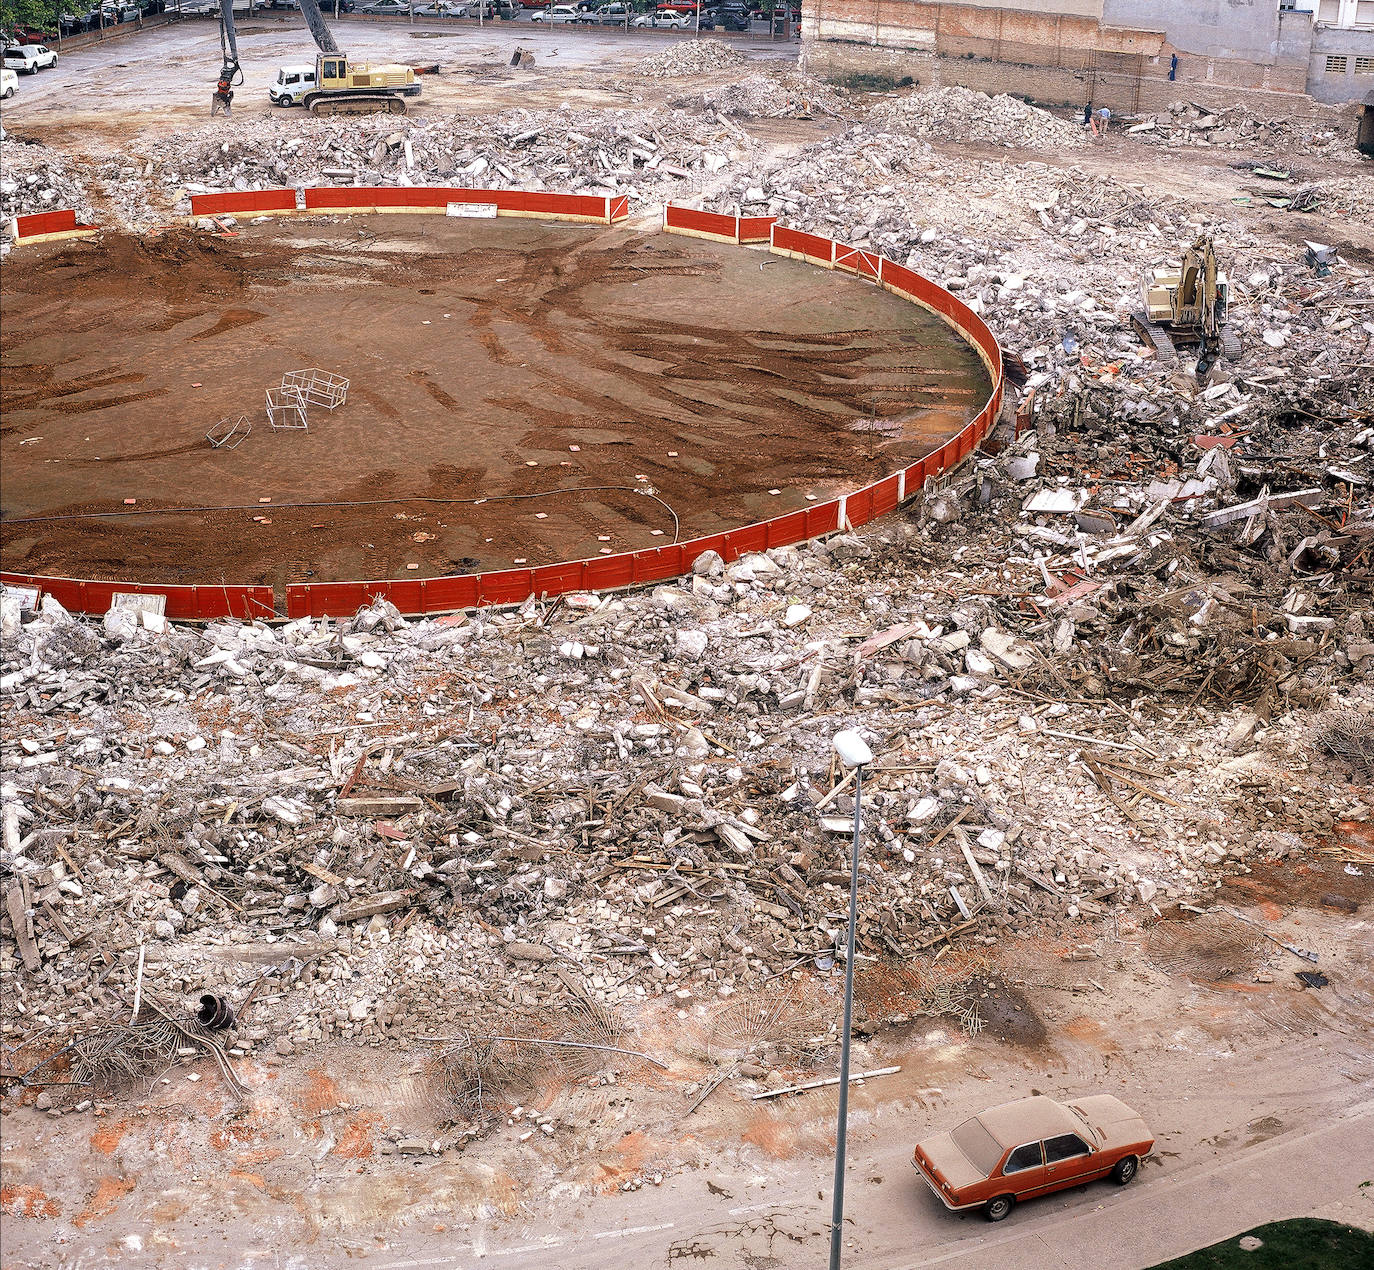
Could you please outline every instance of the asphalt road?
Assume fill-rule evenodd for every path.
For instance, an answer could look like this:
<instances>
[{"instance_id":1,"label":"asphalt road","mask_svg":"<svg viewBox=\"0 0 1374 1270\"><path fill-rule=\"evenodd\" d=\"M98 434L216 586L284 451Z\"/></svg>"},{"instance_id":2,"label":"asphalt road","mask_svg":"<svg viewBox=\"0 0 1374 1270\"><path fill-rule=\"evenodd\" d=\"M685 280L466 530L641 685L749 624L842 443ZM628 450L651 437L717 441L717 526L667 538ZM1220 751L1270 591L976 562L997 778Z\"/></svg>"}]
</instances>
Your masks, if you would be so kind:
<instances>
[{"instance_id":1,"label":"asphalt road","mask_svg":"<svg viewBox=\"0 0 1374 1270\"><path fill-rule=\"evenodd\" d=\"M935 1265L960 1270L1084 1270L1088 1267L1142 1268L1284 1217L1318 1215L1374 1229L1374 1199L1359 1185L1374 1175L1369 1145L1374 1129L1373 1100L1354 1104L1337 1119L1274 1137L1191 1166L1145 1167L1124 1191L1107 1182L1074 1189L1025 1205L1002 1224L989 1224L978 1214L952 1214L943 1209L912 1171L906 1143L871 1153L860 1151L850 1172L846 1264L872 1270L914 1270ZM768 1199L740 1205L732 1193L703 1201L695 1187L690 1200L669 1190L647 1191L613 1200L617 1221L599 1226L594 1204L577 1231L550 1232L516 1244L463 1239L460 1246L410 1247L405 1255L381 1253L360 1260L370 1270L464 1270L493 1260L511 1270L602 1270L613 1263L639 1267L708 1264L712 1270L752 1270L760 1265L823 1266L828 1246L829 1173L768 1187ZM878 1175L887 1185L864 1185Z\"/></svg>"}]
</instances>

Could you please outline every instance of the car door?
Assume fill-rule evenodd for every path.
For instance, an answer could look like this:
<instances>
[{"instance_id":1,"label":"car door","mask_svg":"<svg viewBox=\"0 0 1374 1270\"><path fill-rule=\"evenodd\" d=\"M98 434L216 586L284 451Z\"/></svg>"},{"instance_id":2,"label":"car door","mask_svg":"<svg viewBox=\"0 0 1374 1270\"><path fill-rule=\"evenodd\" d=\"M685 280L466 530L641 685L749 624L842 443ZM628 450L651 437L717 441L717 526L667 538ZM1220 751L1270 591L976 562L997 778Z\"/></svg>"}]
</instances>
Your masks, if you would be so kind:
<instances>
[{"instance_id":1,"label":"car door","mask_svg":"<svg viewBox=\"0 0 1374 1270\"><path fill-rule=\"evenodd\" d=\"M1001 1172L1003 1183L1002 1189L996 1193L1010 1193L1020 1199L1040 1192L1044 1187L1045 1171L1041 1141L1036 1141L1018 1146L1011 1151L1003 1164Z\"/></svg>"},{"instance_id":2,"label":"car door","mask_svg":"<svg viewBox=\"0 0 1374 1270\"><path fill-rule=\"evenodd\" d=\"M1045 1183L1046 1193L1085 1182L1102 1172L1094 1153L1084 1139L1077 1134L1067 1133L1047 1139L1043 1143L1045 1163Z\"/></svg>"}]
</instances>

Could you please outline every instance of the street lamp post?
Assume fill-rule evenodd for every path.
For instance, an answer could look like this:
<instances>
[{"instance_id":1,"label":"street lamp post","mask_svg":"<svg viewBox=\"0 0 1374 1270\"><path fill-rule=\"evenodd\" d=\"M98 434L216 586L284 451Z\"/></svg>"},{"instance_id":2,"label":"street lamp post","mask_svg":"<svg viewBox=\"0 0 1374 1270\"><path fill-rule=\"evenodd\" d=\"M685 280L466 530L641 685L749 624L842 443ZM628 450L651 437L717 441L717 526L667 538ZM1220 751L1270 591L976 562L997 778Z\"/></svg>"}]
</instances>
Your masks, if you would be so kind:
<instances>
[{"instance_id":1,"label":"street lamp post","mask_svg":"<svg viewBox=\"0 0 1374 1270\"><path fill-rule=\"evenodd\" d=\"M857 732L846 730L835 735L833 745L842 762L855 770L854 821L850 866L851 880L849 900L841 1060L829 1265L830 1270L840 1269L844 1197L844 1176L846 1157L847 1111L851 1048L852 1009L857 909L857 885L861 823L863 770L873 759L872 751Z\"/></svg>"}]
</instances>

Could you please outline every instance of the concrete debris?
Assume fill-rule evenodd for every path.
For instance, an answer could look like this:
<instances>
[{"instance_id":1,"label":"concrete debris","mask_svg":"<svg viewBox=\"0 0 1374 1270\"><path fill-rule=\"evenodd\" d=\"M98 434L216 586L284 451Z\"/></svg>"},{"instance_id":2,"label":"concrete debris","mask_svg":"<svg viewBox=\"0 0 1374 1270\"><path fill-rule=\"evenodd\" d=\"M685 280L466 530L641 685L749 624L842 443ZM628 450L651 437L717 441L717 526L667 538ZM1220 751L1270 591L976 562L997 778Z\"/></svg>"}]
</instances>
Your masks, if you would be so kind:
<instances>
[{"instance_id":1,"label":"concrete debris","mask_svg":"<svg viewBox=\"0 0 1374 1270\"><path fill-rule=\"evenodd\" d=\"M149 145L146 164L134 168L125 158L109 160L99 169L110 199L131 226L165 223L169 201L178 214L190 213L189 195L210 191L339 184L402 186L446 184L488 188L514 188L600 195L629 192L635 201L648 202L687 195L728 156L741 157L756 147L735 128L719 118L658 110L568 110L555 111L510 110L484 120L480 129L467 117L421 116L400 121L380 115L311 120L305 126L282 116L245 117L229 138L197 128L169 135Z\"/></svg>"},{"instance_id":2,"label":"concrete debris","mask_svg":"<svg viewBox=\"0 0 1374 1270\"><path fill-rule=\"evenodd\" d=\"M1165 110L1128 119L1125 125L1130 135L1144 143L1155 145L1213 147L1285 155L1308 154L1360 162L1353 143L1356 127L1354 106L1325 107L1306 101L1307 113L1281 117L1260 116L1242 104L1205 106L1178 99Z\"/></svg>"},{"instance_id":3,"label":"concrete debris","mask_svg":"<svg viewBox=\"0 0 1374 1270\"><path fill-rule=\"evenodd\" d=\"M1087 563L1088 592L1064 572L1088 544L1047 549L1009 491L951 524L883 522L867 535L772 551L721 567L705 559L698 589L658 588L551 611L534 603L460 624L405 619L381 602L351 620L102 629L47 601L39 611L6 603L3 864L7 890L3 1035L19 1039L35 1026L86 1027L116 992L131 991L139 946L161 994L196 998L210 985L275 966L273 999L258 1006L264 1050L297 1052L333 1038L378 1044L486 1011L537 1013L569 988L607 1008L647 998L723 997L795 966L798 947L841 963L851 797L830 775L829 732L842 721L888 740L865 787L867 833L859 946L867 956L909 954L957 930L985 940L1080 914L1197 895L1265 845L1263 803L1238 789L1231 700L1257 719L1333 698L1332 683L1374 652L1358 612L1319 638L1268 632L1333 601L1291 570L1288 609L1265 598L1268 565L1227 590L1169 549L1184 522L1163 514L1090 549L1126 544L1108 566ZM1285 761L1284 796L1315 832L1356 811L1319 786L1299 792L1296 744ZM1000 585L956 601L924 560L957 541L962 588L978 558ZM1184 692L1197 703L1192 729L1156 727L1132 694ZM1054 584L1036 607L1015 600L1044 569ZM1043 425L1037 448L1050 473L1062 459ZM571 661L557 650L572 640L605 652ZM888 559L881 580L862 571L873 550Z\"/></svg>"},{"instance_id":4,"label":"concrete debris","mask_svg":"<svg viewBox=\"0 0 1374 1270\"><path fill-rule=\"evenodd\" d=\"M0 220L7 221L13 217L57 210L75 209L79 221L89 224L93 215L85 184L74 169L76 165L68 156L37 142L22 141L7 134L3 142L3 172L0 176Z\"/></svg>"},{"instance_id":5,"label":"concrete debris","mask_svg":"<svg viewBox=\"0 0 1374 1270\"><path fill-rule=\"evenodd\" d=\"M992 96L956 85L912 91L909 95L885 97L868 111L867 124L877 130L934 138L948 142L975 142L1017 148L1079 147L1085 144L1085 129L1017 99L1001 94Z\"/></svg>"},{"instance_id":6,"label":"concrete debris","mask_svg":"<svg viewBox=\"0 0 1374 1270\"><path fill-rule=\"evenodd\" d=\"M770 68L723 84L713 85L675 100L670 104L677 108L691 108L695 106L742 118L820 117L853 118L859 113L848 95L823 80L794 70Z\"/></svg>"},{"instance_id":7,"label":"concrete debris","mask_svg":"<svg viewBox=\"0 0 1374 1270\"><path fill-rule=\"evenodd\" d=\"M732 46L718 39L676 40L662 51L634 63L633 72L640 76L654 78L670 78L704 74L740 65L747 59Z\"/></svg>"}]
</instances>

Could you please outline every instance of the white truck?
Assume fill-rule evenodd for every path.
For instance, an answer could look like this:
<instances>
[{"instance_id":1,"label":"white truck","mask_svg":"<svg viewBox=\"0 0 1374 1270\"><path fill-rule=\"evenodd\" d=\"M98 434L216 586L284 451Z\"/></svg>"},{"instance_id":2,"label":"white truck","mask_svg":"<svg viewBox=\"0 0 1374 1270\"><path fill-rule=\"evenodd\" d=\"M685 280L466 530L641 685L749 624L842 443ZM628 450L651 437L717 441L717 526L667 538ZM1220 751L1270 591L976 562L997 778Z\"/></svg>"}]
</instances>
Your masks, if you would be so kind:
<instances>
[{"instance_id":1,"label":"white truck","mask_svg":"<svg viewBox=\"0 0 1374 1270\"><path fill-rule=\"evenodd\" d=\"M276 79L269 84L268 93L270 101L277 106L288 107L300 103L308 92L313 91L316 86L316 68L312 65L302 64L280 67Z\"/></svg>"}]
</instances>

